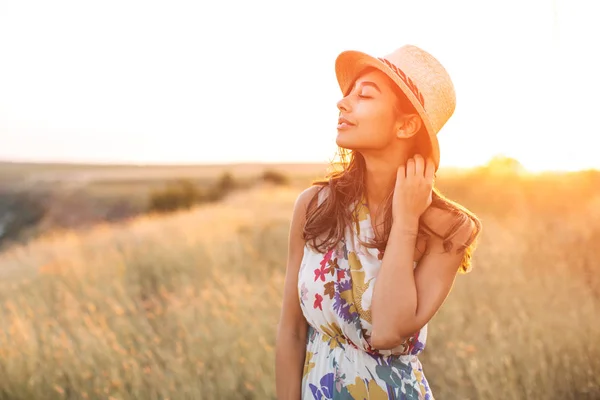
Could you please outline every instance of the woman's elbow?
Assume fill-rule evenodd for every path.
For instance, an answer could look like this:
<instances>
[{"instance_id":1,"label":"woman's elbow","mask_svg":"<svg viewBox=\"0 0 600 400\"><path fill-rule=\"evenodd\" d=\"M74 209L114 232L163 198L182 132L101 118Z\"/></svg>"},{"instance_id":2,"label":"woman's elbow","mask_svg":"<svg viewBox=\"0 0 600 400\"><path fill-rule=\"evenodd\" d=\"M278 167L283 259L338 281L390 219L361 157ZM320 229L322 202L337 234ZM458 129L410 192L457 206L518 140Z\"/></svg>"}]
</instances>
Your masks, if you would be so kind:
<instances>
[{"instance_id":1,"label":"woman's elbow","mask_svg":"<svg viewBox=\"0 0 600 400\"><path fill-rule=\"evenodd\" d=\"M370 338L370 343L373 348L377 350L390 350L400 345L404 340L404 338L399 336L387 334L381 334L374 330Z\"/></svg>"},{"instance_id":2,"label":"woman's elbow","mask_svg":"<svg viewBox=\"0 0 600 400\"><path fill-rule=\"evenodd\" d=\"M409 337L413 336L416 331L414 328L409 330L399 330L395 332L388 331L387 333L380 333L381 331L373 330L371 334L370 341L372 347L378 350L388 350L393 349L399 346L406 341Z\"/></svg>"}]
</instances>

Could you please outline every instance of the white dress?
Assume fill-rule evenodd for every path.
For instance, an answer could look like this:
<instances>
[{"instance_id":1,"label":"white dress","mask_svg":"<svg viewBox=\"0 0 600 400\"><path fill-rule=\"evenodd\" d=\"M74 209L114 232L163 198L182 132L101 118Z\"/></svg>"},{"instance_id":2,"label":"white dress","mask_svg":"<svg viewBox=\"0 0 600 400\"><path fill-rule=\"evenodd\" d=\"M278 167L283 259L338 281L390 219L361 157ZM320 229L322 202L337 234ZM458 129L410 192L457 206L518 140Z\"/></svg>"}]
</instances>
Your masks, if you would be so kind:
<instances>
[{"instance_id":1,"label":"white dress","mask_svg":"<svg viewBox=\"0 0 600 400\"><path fill-rule=\"evenodd\" d=\"M302 310L309 325L305 362L302 380L302 399L388 399L433 400L433 395L424 374L418 355L424 349L427 336L427 325L395 349L379 351L370 346L371 318L370 308L374 284L381 264L378 250L363 247L358 241L358 236L364 241L372 239L374 234L367 206L363 198L357 205L353 225L346 228L342 242L324 254L317 253L306 244L298 276L298 293ZM327 186L318 193L318 200L320 204L329 191Z\"/></svg>"}]
</instances>

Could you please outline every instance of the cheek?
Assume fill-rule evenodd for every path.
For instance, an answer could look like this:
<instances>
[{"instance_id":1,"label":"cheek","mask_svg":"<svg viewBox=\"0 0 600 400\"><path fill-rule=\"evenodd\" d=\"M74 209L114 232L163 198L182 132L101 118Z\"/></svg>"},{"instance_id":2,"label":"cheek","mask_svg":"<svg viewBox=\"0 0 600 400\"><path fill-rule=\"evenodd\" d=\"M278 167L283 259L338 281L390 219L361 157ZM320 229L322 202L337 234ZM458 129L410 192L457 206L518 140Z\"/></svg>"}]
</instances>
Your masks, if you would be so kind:
<instances>
[{"instance_id":1,"label":"cheek","mask_svg":"<svg viewBox=\"0 0 600 400\"><path fill-rule=\"evenodd\" d=\"M367 133L372 140L379 142L388 142L394 135L393 129L394 127L394 121L393 117L389 111L378 108L374 110L363 118L360 119L360 127L362 132Z\"/></svg>"}]
</instances>

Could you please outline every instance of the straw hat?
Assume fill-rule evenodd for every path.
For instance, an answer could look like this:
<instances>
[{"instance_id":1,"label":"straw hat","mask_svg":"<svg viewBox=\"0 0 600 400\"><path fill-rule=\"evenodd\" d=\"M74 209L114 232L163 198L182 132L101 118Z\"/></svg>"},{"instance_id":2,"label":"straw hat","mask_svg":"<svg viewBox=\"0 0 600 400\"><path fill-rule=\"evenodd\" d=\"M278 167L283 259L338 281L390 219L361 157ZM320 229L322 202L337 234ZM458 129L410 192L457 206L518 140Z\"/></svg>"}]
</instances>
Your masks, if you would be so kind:
<instances>
[{"instance_id":1,"label":"straw hat","mask_svg":"<svg viewBox=\"0 0 600 400\"><path fill-rule=\"evenodd\" d=\"M454 112L456 104L456 97L453 84L447 72L438 60L424 50L412 45L405 45L384 57L374 57L359 51L344 51L336 58L335 67L337 79L342 92L346 94L361 72L367 67L373 67L383 72L395 82L415 108L422 120L428 133L432 149L432 156L437 170L439 166L440 155L437 134Z\"/></svg>"}]
</instances>

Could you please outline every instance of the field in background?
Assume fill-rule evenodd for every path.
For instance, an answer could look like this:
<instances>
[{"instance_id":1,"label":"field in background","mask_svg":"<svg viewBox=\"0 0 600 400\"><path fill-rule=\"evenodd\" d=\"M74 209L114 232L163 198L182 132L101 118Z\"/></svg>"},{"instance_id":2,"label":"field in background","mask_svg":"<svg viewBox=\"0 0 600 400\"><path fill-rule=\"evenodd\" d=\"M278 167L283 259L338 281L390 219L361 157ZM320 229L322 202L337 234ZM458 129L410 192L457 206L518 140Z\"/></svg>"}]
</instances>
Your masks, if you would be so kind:
<instances>
[{"instance_id":1,"label":"field in background","mask_svg":"<svg viewBox=\"0 0 600 400\"><path fill-rule=\"evenodd\" d=\"M224 172L230 172L238 178L247 178L257 176L266 169L274 169L300 179L307 176L320 175L326 166L322 164L266 164L252 163L201 165L119 165L84 164L15 163L0 162L0 183L28 184L40 182L71 182L120 181L165 179L176 178L213 179Z\"/></svg>"},{"instance_id":2,"label":"field in background","mask_svg":"<svg viewBox=\"0 0 600 400\"><path fill-rule=\"evenodd\" d=\"M221 202L162 216L145 216L119 223L97 225L90 230L49 234L0 254L0 399L274 399L274 341L284 278L288 227L293 203L307 176L302 174L291 186L257 186L231 194ZM452 294L430 324L428 344L421 359L437 399L600 399L600 275L597 249L600 244L600 174L596 172L532 177L483 172L439 177L440 190L479 214L485 227L470 275L459 275Z\"/></svg>"},{"instance_id":3,"label":"field in background","mask_svg":"<svg viewBox=\"0 0 600 400\"><path fill-rule=\"evenodd\" d=\"M186 207L190 204L218 201L232 190L245 189L270 178L285 177L289 184L301 186L322 174L326 166L319 164L258 164L162 166L55 164L13 163L0 162L0 250L14 243L26 242L45 233L62 229L85 228L100 222L117 222L160 210ZM180 199L173 199L174 192L187 191L191 186L197 192L192 195L174 195ZM157 195L166 192L167 196Z\"/></svg>"}]
</instances>

